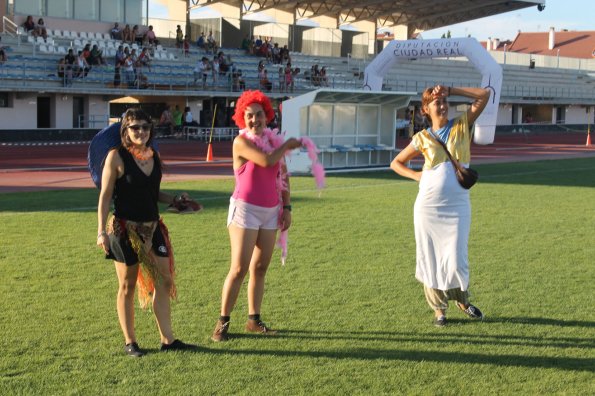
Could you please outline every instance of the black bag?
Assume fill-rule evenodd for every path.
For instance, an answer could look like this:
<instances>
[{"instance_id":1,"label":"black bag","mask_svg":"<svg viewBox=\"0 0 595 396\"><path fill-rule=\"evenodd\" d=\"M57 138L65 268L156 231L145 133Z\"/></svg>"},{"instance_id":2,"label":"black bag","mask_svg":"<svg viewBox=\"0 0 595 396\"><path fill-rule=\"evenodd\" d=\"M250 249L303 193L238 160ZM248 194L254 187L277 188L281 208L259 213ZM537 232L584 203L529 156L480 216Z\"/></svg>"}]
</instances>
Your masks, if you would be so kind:
<instances>
[{"instance_id":1,"label":"black bag","mask_svg":"<svg viewBox=\"0 0 595 396\"><path fill-rule=\"evenodd\" d=\"M477 181L479 179L479 175L477 171L471 168L465 168L459 164L459 169L456 169L456 176L459 183L462 187L466 189L470 189Z\"/></svg>"},{"instance_id":2,"label":"black bag","mask_svg":"<svg viewBox=\"0 0 595 396\"><path fill-rule=\"evenodd\" d=\"M461 186L466 189L470 189L474 185L475 185L479 178L479 173L475 170L471 168L466 168L461 165L458 161L453 158L448 150L447 146L432 132L429 134L443 147L455 169L456 178Z\"/></svg>"}]
</instances>

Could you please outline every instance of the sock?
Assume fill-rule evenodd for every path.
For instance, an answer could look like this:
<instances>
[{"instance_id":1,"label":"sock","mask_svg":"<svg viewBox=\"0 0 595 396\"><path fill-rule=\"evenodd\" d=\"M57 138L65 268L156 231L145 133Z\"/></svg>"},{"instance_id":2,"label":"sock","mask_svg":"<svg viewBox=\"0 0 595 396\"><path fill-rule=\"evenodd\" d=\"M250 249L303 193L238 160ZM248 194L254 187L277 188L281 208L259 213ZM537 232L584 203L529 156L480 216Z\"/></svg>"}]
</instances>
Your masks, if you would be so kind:
<instances>
[{"instance_id":1,"label":"sock","mask_svg":"<svg viewBox=\"0 0 595 396\"><path fill-rule=\"evenodd\" d=\"M255 320L256 321L260 320L260 314L252 314L254 315L249 315L249 319L251 320Z\"/></svg>"},{"instance_id":2,"label":"sock","mask_svg":"<svg viewBox=\"0 0 595 396\"><path fill-rule=\"evenodd\" d=\"M230 321L230 316L220 316L219 320L224 323L226 323Z\"/></svg>"}]
</instances>

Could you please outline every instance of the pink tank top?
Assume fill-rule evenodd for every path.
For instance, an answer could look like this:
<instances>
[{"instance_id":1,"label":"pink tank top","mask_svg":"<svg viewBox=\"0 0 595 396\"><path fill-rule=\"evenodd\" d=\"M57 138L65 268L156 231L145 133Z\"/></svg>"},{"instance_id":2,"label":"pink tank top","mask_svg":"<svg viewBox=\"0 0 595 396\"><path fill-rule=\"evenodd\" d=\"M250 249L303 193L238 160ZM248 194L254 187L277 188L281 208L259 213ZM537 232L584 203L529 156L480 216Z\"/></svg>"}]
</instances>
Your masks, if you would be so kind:
<instances>
[{"instance_id":1,"label":"pink tank top","mask_svg":"<svg viewBox=\"0 0 595 396\"><path fill-rule=\"evenodd\" d=\"M233 193L232 198L243 201L250 204L270 208L279 205L279 194L277 190L277 175L280 169L279 163L269 167L262 167L253 163L252 161L248 161L238 169L234 171L235 179L235 189Z\"/></svg>"}]
</instances>

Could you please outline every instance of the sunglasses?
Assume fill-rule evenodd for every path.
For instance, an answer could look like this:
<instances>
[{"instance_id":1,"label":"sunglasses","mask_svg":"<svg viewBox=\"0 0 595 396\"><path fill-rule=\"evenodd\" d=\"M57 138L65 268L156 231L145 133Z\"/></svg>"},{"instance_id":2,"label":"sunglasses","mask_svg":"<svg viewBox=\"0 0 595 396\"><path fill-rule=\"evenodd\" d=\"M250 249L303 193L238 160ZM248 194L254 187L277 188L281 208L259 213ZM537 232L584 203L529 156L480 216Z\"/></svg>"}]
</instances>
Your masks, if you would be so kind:
<instances>
[{"instance_id":1,"label":"sunglasses","mask_svg":"<svg viewBox=\"0 0 595 396\"><path fill-rule=\"evenodd\" d=\"M127 127L135 132L139 132L142 128L143 131L147 132L151 130L151 124L146 123L141 125L141 124L130 125Z\"/></svg>"}]
</instances>

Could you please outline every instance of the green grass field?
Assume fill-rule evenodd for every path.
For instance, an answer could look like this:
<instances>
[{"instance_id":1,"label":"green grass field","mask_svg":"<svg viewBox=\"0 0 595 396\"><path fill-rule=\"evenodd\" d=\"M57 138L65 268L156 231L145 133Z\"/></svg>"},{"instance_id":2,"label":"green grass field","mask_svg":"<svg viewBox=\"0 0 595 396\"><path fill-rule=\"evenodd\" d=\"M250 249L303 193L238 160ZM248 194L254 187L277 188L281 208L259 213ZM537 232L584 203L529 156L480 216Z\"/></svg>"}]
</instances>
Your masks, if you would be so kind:
<instances>
[{"instance_id":1,"label":"green grass field","mask_svg":"<svg viewBox=\"0 0 595 396\"><path fill-rule=\"evenodd\" d=\"M485 322L472 322L456 309L449 309L449 327L435 328L420 284L414 279L415 253L412 212L418 186L389 172L330 175L327 187L319 197L311 177L292 178L294 215L287 266L281 267L277 251L268 274L262 318L281 334L273 339L249 335L242 331L247 312L244 288L232 317L231 342L214 345L209 339L219 312L221 286L229 267L229 246L225 221L233 180L214 180L163 185L167 191L188 191L207 207L201 214L184 216L165 213L177 258L179 299L173 304L173 320L177 338L200 345L199 352L159 354L159 340L152 313L137 310L136 323L139 344L150 352L141 359L126 358L115 309L116 277L112 263L104 259L95 244L97 190L80 190L0 194L1 345L0 362L0 394L85 394L326 394L425 394L456 395L595 394L594 234L595 159L477 166L482 180L471 192L473 217L470 241L471 285L473 300L487 315Z\"/></svg>"}]
</instances>

